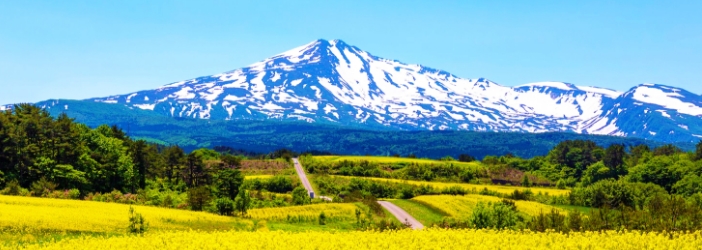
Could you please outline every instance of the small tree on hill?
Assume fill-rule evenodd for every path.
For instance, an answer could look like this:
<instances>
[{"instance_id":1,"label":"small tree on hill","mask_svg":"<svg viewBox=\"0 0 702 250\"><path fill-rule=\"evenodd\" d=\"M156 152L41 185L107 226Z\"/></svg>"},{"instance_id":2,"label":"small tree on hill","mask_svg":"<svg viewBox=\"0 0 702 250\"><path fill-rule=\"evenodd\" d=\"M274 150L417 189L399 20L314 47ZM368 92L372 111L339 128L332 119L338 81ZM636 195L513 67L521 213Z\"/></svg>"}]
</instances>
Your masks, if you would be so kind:
<instances>
[{"instance_id":1,"label":"small tree on hill","mask_svg":"<svg viewBox=\"0 0 702 250\"><path fill-rule=\"evenodd\" d=\"M215 205L220 215L231 215L232 213L235 209L235 202L230 199L226 197L222 198L220 198L216 200L215 201Z\"/></svg>"},{"instance_id":2,"label":"small tree on hill","mask_svg":"<svg viewBox=\"0 0 702 250\"><path fill-rule=\"evenodd\" d=\"M525 187L530 187L532 184L529 178L526 174L524 174L522 180L521 185Z\"/></svg>"},{"instance_id":3,"label":"small tree on hill","mask_svg":"<svg viewBox=\"0 0 702 250\"><path fill-rule=\"evenodd\" d=\"M128 232L134 234L142 234L147 231L148 227L148 223L146 222L144 218L141 214L136 212L134 208L130 206L129 211L129 219Z\"/></svg>"},{"instance_id":4,"label":"small tree on hill","mask_svg":"<svg viewBox=\"0 0 702 250\"><path fill-rule=\"evenodd\" d=\"M324 212L323 210L319 215L319 217L318 221L319 225L326 225L326 221L327 217L325 213Z\"/></svg>"},{"instance_id":5,"label":"small tree on hill","mask_svg":"<svg viewBox=\"0 0 702 250\"><path fill-rule=\"evenodd\" d=\"M246 215L248 208L250 204L251 200L249 193L245 189L241 188L238 193L237 197L234 201L235 210L241 215Z\"/></svg>"}]
</instances>

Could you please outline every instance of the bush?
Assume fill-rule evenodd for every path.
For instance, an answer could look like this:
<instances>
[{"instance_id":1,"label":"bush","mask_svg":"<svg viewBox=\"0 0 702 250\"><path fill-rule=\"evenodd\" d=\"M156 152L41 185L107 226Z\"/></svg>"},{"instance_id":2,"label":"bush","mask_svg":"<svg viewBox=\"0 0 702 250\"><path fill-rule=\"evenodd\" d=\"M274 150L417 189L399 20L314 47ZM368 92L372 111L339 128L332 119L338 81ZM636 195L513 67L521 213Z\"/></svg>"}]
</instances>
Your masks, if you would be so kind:
<instances>
[{"instance_id":1,"label":"bush","mask_svg":"<svg viewBox=\"0 0 702 250\"><path fill-rule=\"evenodd\" d=\"M327 217L323 211L319 214L319 216L318 221L319 225L326 225L326 221Z\"/></svg>"},{"instance_id":2,"label":"bush","mask_svg":"<svg viewBox=\"0 0 702 250\"><path fill-rule=\"evenodd\" d=\"M12 180L6 184L6 187L2 190L0 190L0 194L4 195L23 196L30 192L26 189L22 188L17 180Z\"/></svg>"},{"instance_id":3,"label":"bush","mask_svg":"<svg viewBox=\"0 0 702 250\"><path fill-rule=\"evenodd\" d=\"M80 191L77 189L69 189L71 190L58 191L54 191L46 195L45 197L49 198L64 199L79 199L80 197Z\"/></svg>"},{"instance_id":4,"label":"bush","mask_svg":"<svg viewBox=\"0 0 702 250\"><path fill-rule=\"evenodd\" d=\"M57 184L54 183L49 181L44 177L41 178L41 179L31 184L31 190L33 195L36 196L41 197L49 195L52 192L57 188Z\"/></svg>"},{"instance_id":5,"label":"bush","mask_svg":"<svg viewBox=\"0 0 702 250\"><path fill-rule=\"evenodd\" d=\"M130 206L129 213L129 218L128 233L137 234L142 234L146 232L148 228L148 224L140 213L136 213L136 212L133 207Z\"/></svg>"},{"instance_id":6,"label":"bush","mask_svg":"<svg viewBox=\"0 0 702 250\"><path fill-rule=\"evenodd\" d=\"M234 201L229 198L225 197L224 198L220 198L215 200L215 206L217 210L220 215L231 215L235 209L235 205Z\"/></svg>"},{"instance_id":7,"label":"bush","mask_svg":"<svg viewBox=\"0 0 702 250\"><path fill-rule=\"evenodd\" d=\"M527 189L524 191L514 190L513 193L508 196L508 198L515 200L532 200L533 196L534 196L533 192L529 189Z\"/></svg>"},{"instance_id":8,"label":"bush","mask_svg":"<svg viewBox=\"0 0 702 250\"><path fill-rule=\"evenodd\" d=\"M173 207L173 203L174 203L173 199L170 194L169 196L167 193L161 202L161 206L168 208L169 208Z\"/></svg>"},{"instance_id":9,"label":"bush","mask_svg":"<svg viewBox=\"0 0 702 250\"><path fill-rule=\"evenodd\" d=\"M491 203L478 202L473 210L472 214L468 222L444 221L443 220L439 226L451 228L465 228L467 227L479 229L484 229L489 228L501 230L502 229L516 229L518 222L524 219L519 215L514 202L509 200L502 200L501 202Z\"/></svg>"},{"instance_id":10,"label":"bush","mask_svg":"<svg viewBox=\"0 0 702 250\"><path fill-rule=\"evenodd\" d=\"M286 193L292 191L294 188L293 182L291 178L286 176L276 176L266 181L266 188L268 191L280 193Z\"/></svg>"},{"instance_id":11,"label":"bush","mask_svg":"<svg viewBox=\"0 0 702 250\"><path fill-rule=\"evenodd\" d=\"M292 203L295 205L302 205L309 204L311 203L311 199L308 194L306 189L303 187L298 187L293 190L292 194L293 198Z\"/></svg>"}]
</instances>

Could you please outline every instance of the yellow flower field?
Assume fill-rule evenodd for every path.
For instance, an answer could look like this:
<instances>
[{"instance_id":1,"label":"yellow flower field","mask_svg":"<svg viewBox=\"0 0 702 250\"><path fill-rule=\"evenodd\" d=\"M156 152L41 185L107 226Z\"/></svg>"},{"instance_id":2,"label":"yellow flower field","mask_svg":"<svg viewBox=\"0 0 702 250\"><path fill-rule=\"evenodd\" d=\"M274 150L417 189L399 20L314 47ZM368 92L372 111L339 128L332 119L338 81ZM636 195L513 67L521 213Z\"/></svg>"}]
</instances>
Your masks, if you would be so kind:
<instances>
[{"instance_id":1,"label":"yellow flower field","mask_svg":"<svg viewBox=\"0 0 702 250\"><path fill-rule=\"evenodd\" d=\"M345 160L352 161L361 161L363 160L371 162L386 163L407 163L430 164L442 164L451 163L458 166L480 166L481 164L477 162L471 162L449 161L441 161L429 159L422 159L404 158L394 157L372 156L314 156L314 159L323 162L336 162Z\"/></svg>"},{"instance_id":2,"label":"yellow flower field","mask_svg":"<svg viewBox=\"0 0 702 250\"><path fill-rule=\"evenodd\" d=\"M568 190L544 188L532 187L530 188L515 186L488 185L484 185L461 183L434 182L424 181L418 181L394 179L367 177L336 176L334 177L347 178L359 178L380 181L385 181L401 183L406 183L412 185L425 185L440 189L458 186L468 190L473 190L479 191L485 189L499 193L506 194L511 194L515 190L526 191L524 190L529 189L535 194L541 193L547 195L566 195L571 192Z\"/></svg>"},{"instance_id":3,"label":"yellow flower field","mask_svg":"<svg viewBox=\"0 0 702 250\"><path fill-rule=\"evenodd\" d=\"M356 205L347 203L332 203L328 204L317 204L301 206L271 208L251 209L247 213L250 218L255 219L273 221L284 221L288 219L288 216L294 216L305 219L308 221L313 221L317 219L321 212L324 212L327 217L331 220L355 220L355 211L358 207Z\"/></svg>"},{"instance_id":4,"label":"yellow flower field","mask_svg":"<svg viewBox=\"0 0 702 250\"><path fill-rule=\"evenodd\" d=\"M471 215L473 210L478 202L499 202L503 199L494 196L474 195L457 196L445 195L440 195L436 196L418 196L411 199L439 210L452 217L460 219L468 219ZM525 214L533 216L540 214L541 212L548 213L554 207L535 202L527 201L515 201L515 203L517 210ZM564 213L566 212L563 209L555 208Z\"/></svg>"},{"instance_id":5,"label":"yellow flower field","mask_svg":"<svg viewBox=\"0 0 702 250\"><path fill-rule=\"evenodd\" d=\"M189 231L148 233L144 236L90 237L71 239L42 245L8 246L0 246L0 249L23 249L28 250L37 249L117 249L161 250L202 249L377 249L388 250L399 249L403 250L414 249L568 249L574 249L664 250L668 249L685 250L699 249L702 244L702 233L676 234L671 237L662 234L631 232L591 232L566 234L554 233L541 233L510 231L472 230L448 230L431 228L433 229L377 232L370 231L336 232L313 232L293 233L281 231L259 232L205 232Z\"/></svg>"},{"instance_id":6,"label":"yellow flower field","mask_svg":"<svg viewBox=\"0 0 702 250\"><path fill-rule=\"evenodd\" d=\"M0 232L11 233L65 232L98 232L102 233L115 232L124 232L128 224L128 217L129 205L99 202L26 197L8 196L0 196ZM185 230L190 229L213 230L228 230L233 228L236 219L230 217L220 216L208 213L143 206L133 206L137 212L142 214L153 230Z\"/></svg>"},{"instance_id":7,"label":"yellow flower field","mask_svg":"<svg viewBox=\"0 0 702 250\"><path fill-rule=\"evenodd\" d=\"M269 179L274 177L274 175L247 175L243 177L246 179L244 180L259 179Z\"/></svg>"}]
</instances>

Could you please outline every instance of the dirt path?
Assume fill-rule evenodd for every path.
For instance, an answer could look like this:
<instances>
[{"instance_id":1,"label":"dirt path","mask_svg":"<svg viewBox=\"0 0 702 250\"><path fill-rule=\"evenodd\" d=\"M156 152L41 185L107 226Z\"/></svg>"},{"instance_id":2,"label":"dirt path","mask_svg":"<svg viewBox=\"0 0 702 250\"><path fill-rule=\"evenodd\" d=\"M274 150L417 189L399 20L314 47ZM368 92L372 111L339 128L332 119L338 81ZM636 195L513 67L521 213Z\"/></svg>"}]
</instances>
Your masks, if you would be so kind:
<instances>
[{"instance_id":1,"label":"dirt path","mask_svg":"<svg viewBox=\"0 0 702 250\"><path fill-rule=\"evenodd\" d=\"M399 221L403 223L408 222L411 226L412 229L423 229L424 227L420 222L415 219L405 211L399 207L387 201L378 201L379 204L385 208L399 220Z\"/></svg>"},{"instance_id":2,"label":"dirt path","mask_svg":"<svg viewBox=\"0 0 702 250\"><path fill-rule=\"evenodd\" d=\"M298 158L293 158L293 161L295 169L304 187L307 191L311 198L312 197L316 197L329 201L333 200L332 199L328 197L324 196L317 196L317 195L314 191L304 171L304 170L299 162Z\"/></svg>"}]
</instances>

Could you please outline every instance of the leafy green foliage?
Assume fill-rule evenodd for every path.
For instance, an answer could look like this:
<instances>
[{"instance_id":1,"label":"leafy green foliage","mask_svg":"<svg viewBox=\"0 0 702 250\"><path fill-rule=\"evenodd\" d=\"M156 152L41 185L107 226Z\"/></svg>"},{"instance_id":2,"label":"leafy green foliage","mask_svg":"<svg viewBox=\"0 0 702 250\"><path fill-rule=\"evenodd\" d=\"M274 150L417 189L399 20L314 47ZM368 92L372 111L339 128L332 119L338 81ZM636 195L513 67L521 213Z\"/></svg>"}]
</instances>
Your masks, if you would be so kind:
<instances>
[{"instance_id":1,"label":"leafy green foliage","mask_svg":"<svg viewBox=\"0 0 702 250\"><path fill-rule=\"evenodd\" d=\"M199 187L195 187L188 190L188 202L193 210L202 210L210 202L211 198L211 192L208 187L203 186Z\"/></svg>"},{"instance_id":2,"label":"leafy green foliage","mask_svg":"<svg viewBox=\"0 0 702 250\"><path fill-rule=\"evenodd\" d=\"M235 208L235 202L231 199L227 197L223 197L225 198L219 198L214 201L218 212L221 215L230 215L234 212Z\"/></svg>"},{"instance_id":3,"label":"leafy green foliage","mask_svg":"<svg viewBox=\"0 0 702 250\"><path fill-rule=\"evenodd\" d=\"M234 201L235 210L241 215L246 215L246 214L251 202L251 198L248 191L242 188L238 193L237 196Z\"/></svg>"},{"instance_id":4,"label":"leafy green foliage","mask_svg":"<svg viewBox=\"0 0 702 250\"><path fill-rule=\"evenodd\" d=\"M300 187L295 188L292 192L293 200L293 204L296 205L302 205L309 204L311 203L311 199L305 188L300 186Z\"/></svg>"},{"instance_id":5,"label":"leafy green foliage","mask_svg":"<svg viewBox=\"0 0 702 250\"><path fill-rule=\"evenodd\" d=\"M218 192L218 197L223 198L227 198L233 200L236 198L240 188L243 183L244 178L240 171L233 169L224 169L215 174L215 180L214 185Z\"/></svg>"}]
</instances>

